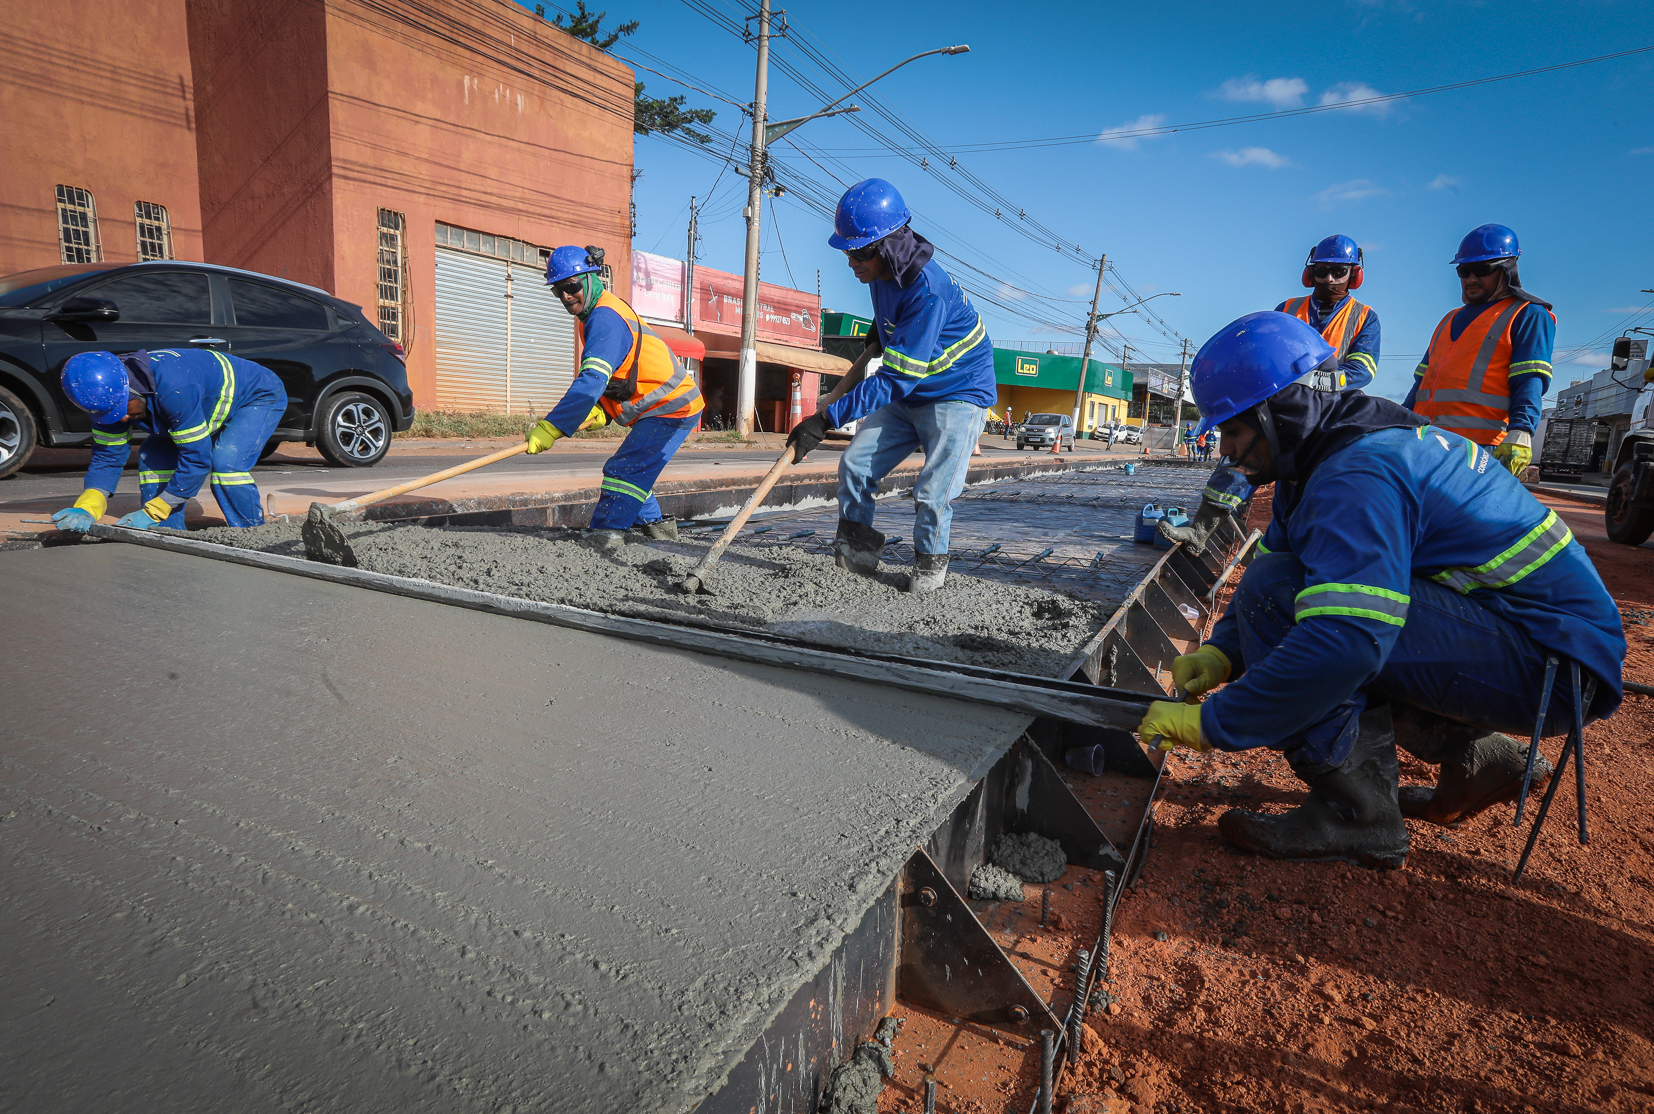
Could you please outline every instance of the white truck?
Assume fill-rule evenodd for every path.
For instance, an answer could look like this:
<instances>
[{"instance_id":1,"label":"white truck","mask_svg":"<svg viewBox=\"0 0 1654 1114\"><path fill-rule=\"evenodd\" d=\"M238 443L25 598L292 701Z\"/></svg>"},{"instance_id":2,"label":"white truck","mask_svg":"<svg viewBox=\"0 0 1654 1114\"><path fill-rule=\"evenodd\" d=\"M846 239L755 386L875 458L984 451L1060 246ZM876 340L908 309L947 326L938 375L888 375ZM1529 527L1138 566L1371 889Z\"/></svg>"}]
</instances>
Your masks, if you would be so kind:
<instances>
[{"instance_id":1,"label":"white truck","mask_svg":"<svg viewBox=\"0 0 1654 1114\"><path fill-rule=\"evenodd\" d=\"M1651 411L1654 388L1645 382L1635 400L1629 429L1616 452L1605 510L1606 533L1612 541L1638 547L1654 533L1654 415ZM1628 384L1643 380L1649 368L1647 340L1618 337L1612 351L1611 370L1618 381Z\"/></svg>"}]
</instances>

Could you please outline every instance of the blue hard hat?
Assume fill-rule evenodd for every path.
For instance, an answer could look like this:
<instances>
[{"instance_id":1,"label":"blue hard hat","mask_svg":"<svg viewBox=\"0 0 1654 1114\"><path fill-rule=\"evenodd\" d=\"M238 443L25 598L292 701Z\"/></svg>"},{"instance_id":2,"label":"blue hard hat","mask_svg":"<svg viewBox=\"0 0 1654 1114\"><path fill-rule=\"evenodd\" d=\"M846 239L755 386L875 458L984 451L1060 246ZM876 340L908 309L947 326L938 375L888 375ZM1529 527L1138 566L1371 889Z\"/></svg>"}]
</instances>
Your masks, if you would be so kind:
<instances>
[{"instance_id":1,"label":"blue hard hat","mask_svg":"<svg viewBox=\"0 0 1654 1114\"><path fill-rule=\"evenodd\" d=\"M1191 389L1202 418L1198 431L1204 433L1240 414L1318 369L1335 351L1313 327L1291 315L1273 310L1250 313L1224 327L1201 347L1190 368Z\"/></svg>"},{"instance_id":2,"label":"blue hard hat","mask_svg":"<svg viewBox=\"0 0 1654 1114\"><path fill-rule=\"evenodd\" d=\"M1361 266L1363 262L1363 253L1354 240L1341 234L1335 234L1322 239L1311 251L1305 264L1325 263L1349 265L1353 267Z\"/></svg>"},{"instance_id":3,"label":"blue hard hat","mask_svg":"<svg viewBox=\"0 0 1654 1114\"><path fill-rule=\"evenodd\" d=\"M586 247L568 245L558 247L553 250L547 262L546 281L548 286L581 274L601 272L601 257L594 259L591 250Z\"/></svg>"},{"instance_id":4,"label":"blue hard hat","mask_svg":"<svg viewBox=\"0 0 1654 1114\"><path fill-rule=\"evenodd\" d=\"M1509 227L1497 224L1485 224L1473 230L1464 237L1451 264L1455 265L1516 257L1521 254L1517 234Z\"/></svg>"},{"instance_id":5,"label":"blue hard hat","mask_svg":"<svg viewBox=\"0 0 1654 1114\"><path fill-rule=\"evenodd\" d=\"M61 381L66 394L74 404L91 414L96 423L115 424L126 420L130 390L126 368L121 359L107 351L88 351L77 354L66 361L63 367Z\"/></svg>"},{"instance_id":6,"label":"blue hard hat","mask_svg":"<svg viewBox=\"0 0 1654 1114\"><path fill-rule=\"evenodd\" d=\"M859 249L877 241L909 223L911 214L899 192L890 182L877 178L869 178L856 184L846 191L838 204L835 216L835 232L829 239L830 247L841 250Z\"/></svg>"}]
</instances>

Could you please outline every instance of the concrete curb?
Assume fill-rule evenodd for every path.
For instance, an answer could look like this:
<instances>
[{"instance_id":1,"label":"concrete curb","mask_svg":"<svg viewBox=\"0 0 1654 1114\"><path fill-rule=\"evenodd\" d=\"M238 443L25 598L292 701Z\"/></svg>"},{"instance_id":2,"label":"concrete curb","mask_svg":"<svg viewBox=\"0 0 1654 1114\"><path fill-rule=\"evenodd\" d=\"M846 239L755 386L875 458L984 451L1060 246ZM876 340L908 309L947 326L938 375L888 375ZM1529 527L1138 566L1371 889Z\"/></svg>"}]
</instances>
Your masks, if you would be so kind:
<instances>
[{"instance_id":1,"label":"concrete curb","mask_svg":"<svg viewBox=\"0 0 1654 1114\"><path fill-rule=\"evenodd\" d=\"M1584 502L1607 504L1607 489L1594 490L1539 483L1523 484L1531 493L1569 498Z\"/></svg>"}]
</instances>

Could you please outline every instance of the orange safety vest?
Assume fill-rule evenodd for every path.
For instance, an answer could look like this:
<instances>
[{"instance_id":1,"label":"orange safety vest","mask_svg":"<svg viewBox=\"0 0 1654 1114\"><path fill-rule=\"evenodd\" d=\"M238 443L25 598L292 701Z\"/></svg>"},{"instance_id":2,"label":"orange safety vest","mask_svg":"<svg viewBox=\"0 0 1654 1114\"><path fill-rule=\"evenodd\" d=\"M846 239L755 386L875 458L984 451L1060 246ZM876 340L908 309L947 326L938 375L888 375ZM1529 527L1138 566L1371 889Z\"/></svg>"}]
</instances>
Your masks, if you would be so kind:
<instances>
[{"instance_id":1,"label":"orange safety vest","mask_svg":"<svg viewBox=\"0 0 1654 1114\"><path fill-rule=\"evenodd\" d=\"M1371 308L1348 296L1343 306L1321 328L1321 335L1335 350L1335 363L1343 361L1355 339L1361 333ZM1310 323L1310 304L1313 294L1287 300L1283 311L1297 317L1306 323ZM1341 371L1338 376L1340 390L1345 387L1345 376Z\"/></svg>"},{"instance_id":2,"label":"orange safety vest","mask_svg":"<svg viewBox=\"0 0 1654 1114\"><path fill-rule=\"evenodd\" d=\"M1494 446L1504 441L1509 415L1509 373L1514 321L1528 303L1512 296L1481 312L1455 341L1451 337L1451 322L1458 310L1450 311L1438 325L1427 352L1427 369L1418 384L1413 410L1438 427L1454 432L1479 445Z\"/></svg>"},{"instance_id":3,"label":"orange safety vest","mask_svg":"<svg viewBox=\"0 0 1654 1114\"><path fill-rule=\"evenodd\" d=\"M650 326L643 322L626 302L611 292L605 290L593 309L605 307L614 311L627 323L632 335L632 347L619 367L614 368L599 403L612 420L627 426L644 417L682 418L701 413L705 407L699 390L689 371L680 364L665 342ZM583 349L583 323L576 321L577 340Z\"/></svg>"}]
</instances>

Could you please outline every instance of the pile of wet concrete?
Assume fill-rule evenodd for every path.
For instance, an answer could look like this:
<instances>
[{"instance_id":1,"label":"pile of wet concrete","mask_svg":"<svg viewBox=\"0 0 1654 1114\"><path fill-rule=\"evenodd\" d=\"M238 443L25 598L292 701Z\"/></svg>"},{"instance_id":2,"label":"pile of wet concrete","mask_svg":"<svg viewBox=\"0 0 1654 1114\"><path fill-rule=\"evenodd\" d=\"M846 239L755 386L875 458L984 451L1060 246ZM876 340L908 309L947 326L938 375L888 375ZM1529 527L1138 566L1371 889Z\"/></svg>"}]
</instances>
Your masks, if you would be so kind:
<instances>
[{"instance_id":1,"label":"pile of wet concrete","mask_svg":"<svg viewBox=\"0 0 1654 1114\"><path fill-rule=\"evenodd\" d=\"M515 597L661 621L765 630L826 647L845 647L977 665L1033 675L1067 676L1076 654L1109 618L1106 606L1038 588L952 574L941 592L919 595L907 594L908 570L893 565L871 579L836 569L830 557L787 546L732 544L710 575L707 594L686 595L675 587L704 554L712 539L653 543L639 537L616 552L602 552L579 545L577 531L551 528L435 527L405 524L358 523L343 526L362 569ZM303 558L304 548L297 523L242 529L222 528L191 532L193 539Z\"/></svg>"}]
</instances>

